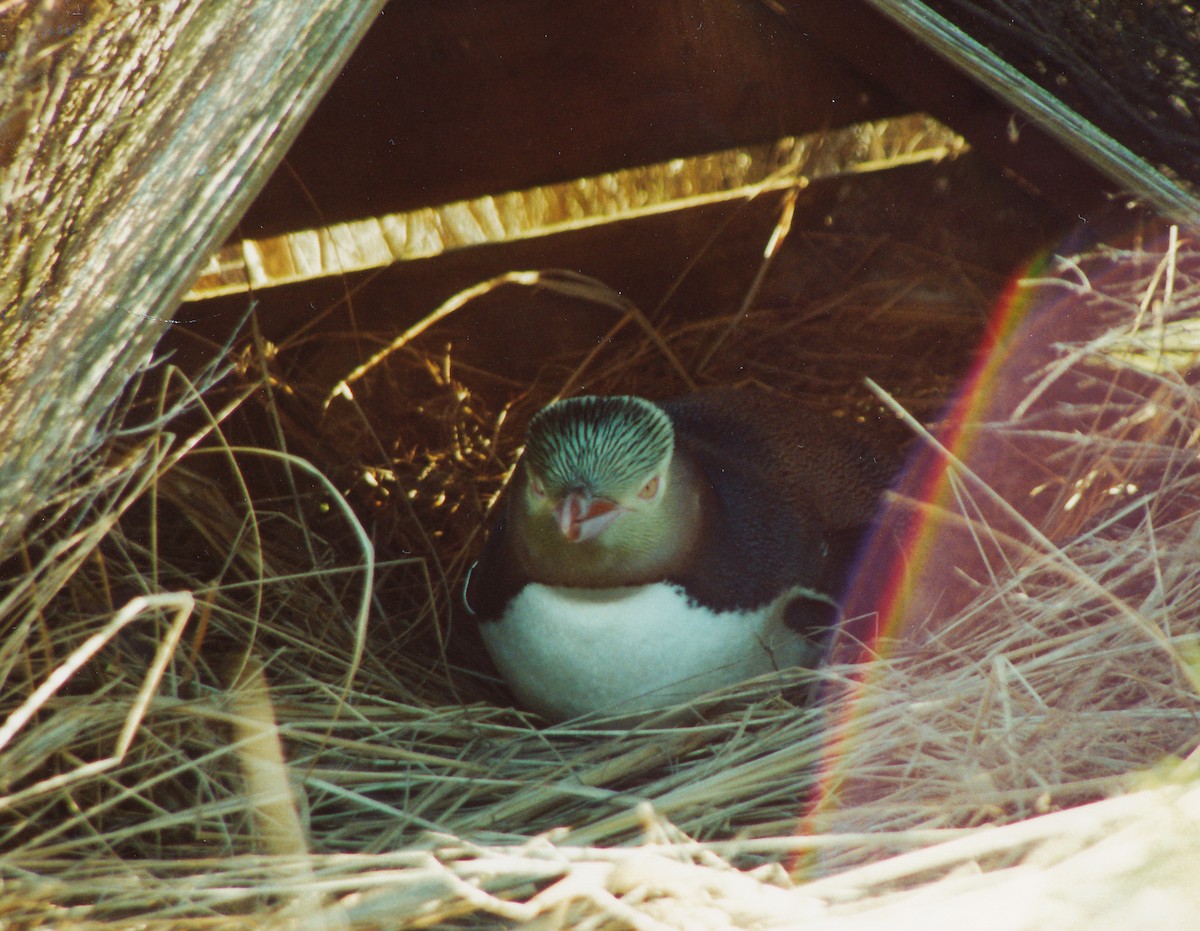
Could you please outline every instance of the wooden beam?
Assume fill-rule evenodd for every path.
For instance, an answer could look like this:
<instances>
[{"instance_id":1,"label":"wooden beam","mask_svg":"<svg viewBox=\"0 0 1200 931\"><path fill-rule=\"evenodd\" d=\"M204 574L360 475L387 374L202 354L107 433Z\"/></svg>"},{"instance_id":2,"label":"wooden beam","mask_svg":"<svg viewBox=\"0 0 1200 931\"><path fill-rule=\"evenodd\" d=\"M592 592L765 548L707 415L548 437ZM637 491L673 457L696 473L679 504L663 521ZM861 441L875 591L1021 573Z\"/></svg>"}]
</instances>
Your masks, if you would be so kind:
<instances>
[{"instance_id":1,"label":"wooden beam","mask_svg":"<svg viewBox=\"0 0 1200 931\"><path fill-rule=\"evenodd\" d=\"M1028 119L1060 145L1163 215L1181 223L1195 223L1200 216L1200 195L1160 171L1148 161L1010 64L964 29L919 0L865 0L960 71Z\"/></svg>"},{"instance_id":2,"label":"wooden beam","mask_svg":"<svg viewBox=\"0 0 1200 931\"><path fill-rule=\"evenodd\" d=\"M968 77L968 73L943 58L939 53L895 22L897 3L874 4L871 0L794 0L786 5L788 16L839 55L882 84L912 107L928 112L964 136L972 148L1000 168L1010 172L1069 217L1094 218L1108 209L1108 196L1118 185L1037 125L1024 122L1014 106Z\"/></svg>"},{"instance_id":3,"label":"wooden beam","mask_svg":"<svg viewBox=\"0 0 1200 931\"><path fill-rule=\"evenodd\" d=\"M197 300L352 273L436 256L458 249L537 238L733 200L748 199L770 191L806 187L809 183L955 157L967 149L963 139L925 115L912 114L752 146L635 167L562 183L282 234L227 244L212 258L186 299Z\"/></svg>"},{"instance_id":4,"label":"wooden beam","mask_svg":"<svg viewBox=\"0 0 1200 931\"><path fill-rule=\"evenodd\" d=\"M145 365L199 267L228 234L380 9L384 0L148 0L139 3L97 2L0 4L0 206L0 481L0 552L6 552L32 516L62 487L74 468L99 442L98 425L134 372Z\"/></svg>"}]
</instances>

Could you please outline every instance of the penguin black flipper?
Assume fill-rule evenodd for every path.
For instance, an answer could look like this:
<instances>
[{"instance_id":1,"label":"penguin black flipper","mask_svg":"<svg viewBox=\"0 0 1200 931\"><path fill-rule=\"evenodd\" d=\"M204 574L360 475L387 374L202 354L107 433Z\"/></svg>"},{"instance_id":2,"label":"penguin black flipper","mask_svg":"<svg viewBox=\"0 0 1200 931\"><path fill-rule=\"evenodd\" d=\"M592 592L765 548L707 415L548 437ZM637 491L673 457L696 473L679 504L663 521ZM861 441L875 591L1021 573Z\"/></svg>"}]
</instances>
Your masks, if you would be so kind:
<instances>
[{"instance_id":1,"label":"penguin black flipper","mask_svg":"<svg viewBox=\"0 0 1200 931\"><path fill-rule=\"evenodd\" d=\"M512 554L508 533L510 496L506 491L504 500L500 502L498 516L488 529L485 542L476 561L472 567L463 590L464 601L469 612L480 622L487 622L500 618L508 604L528 582Z\"/></svg>"}]
</instances>

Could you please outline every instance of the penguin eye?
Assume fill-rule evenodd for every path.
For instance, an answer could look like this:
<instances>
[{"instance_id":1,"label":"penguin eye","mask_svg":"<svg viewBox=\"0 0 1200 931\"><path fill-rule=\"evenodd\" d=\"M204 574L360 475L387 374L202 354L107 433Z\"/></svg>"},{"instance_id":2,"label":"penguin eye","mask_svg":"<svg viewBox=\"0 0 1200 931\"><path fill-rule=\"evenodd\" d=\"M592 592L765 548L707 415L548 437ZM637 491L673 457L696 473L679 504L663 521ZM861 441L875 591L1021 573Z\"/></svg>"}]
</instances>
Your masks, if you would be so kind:
<instances>
[{"instance_id":1,"label":"penguin eye","mask_svg":"<svg viewBox=\"0 0 1200 931\"><path fill-rule=\"evenodd\" d=\"M644 500L652 500L658 491L659 483L659 476L655 475L642 486L638 493L638 498Z\"/></svg>"}]
</instances>

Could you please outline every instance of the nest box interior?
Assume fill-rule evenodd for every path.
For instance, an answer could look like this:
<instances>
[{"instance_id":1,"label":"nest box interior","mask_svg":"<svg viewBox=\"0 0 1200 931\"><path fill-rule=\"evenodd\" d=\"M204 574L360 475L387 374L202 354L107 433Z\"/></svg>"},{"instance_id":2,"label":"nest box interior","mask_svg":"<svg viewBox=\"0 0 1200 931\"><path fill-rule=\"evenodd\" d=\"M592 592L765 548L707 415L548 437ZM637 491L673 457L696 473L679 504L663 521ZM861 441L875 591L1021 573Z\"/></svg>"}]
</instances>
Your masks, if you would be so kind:
<instances>
[{"instance_id":1,"label":"nest box interior","mask_svg":"<svg viewBox=\"0 0 1200 931\"><path fill-rule=\"evenodd\" d=\"M169 320L104 308L157 339L158 365L139 359L86 455L78 455L9 560L7 679L5 856L27 916L125 921L158 903L167 921L324 916L311 903L357 911L362 924L515 921L552 915L559 891L575 910L677 897L690 910L699 888L587 869L641 838L670 862L755 881L739 898L759 905L811 866L827 874L947 839L939 830L1025 819L1130 789L1130 773L1195 752L1196 478L1195 319L1200 293L1195 237L1179 230L1120 249L1106 236L1157 229L1109 179L864 1L398 0L387 5L239 224ZM691 702L679 719L632 728L546 723L514 706L461 613L461 587L532 414L557 395L622 392L661 398L702 387L750 383L827 409L899 448L930 425L984 424L983 467L960 501L892 489L886 498L971 531L961 551L913 547L913 567L941 571L904 609L926 618L954 574L963 614L912 649L785 671ZM1041 288L1106 337L1104 353L1069 326L1034 329L1019 389L973 375L1006 353L982 353L1004 295ZM901 885L1003 874L1022 856L1036 865L1077 849L1041 827L1001 848L969 847L937 861L910 860ZM173 269L196 254L162 239L160 256L74 246L89 262L62 276L52 248L33 290L48 307L65 281L80 307L105 306L97 269L120 258ZM236 86L226 62L261 68L238 17L212 29L196 16L160 16L187 55ZM175 117L182 130L145 176L176 184L196 178L159 169L187 154L208 83L173 82L203 91L183 117L160 99L143 137ZM252 190L292 127L251 137L231 178ZM146 178L110 159L104 170L130 216L145 216ZM70 329L93 372L127 331ZM215 208L235 204L205 182L207 219L179 226L223 236ZM127 4L91 24L120 61L120 19ZM1010 287L1048 249L1066 256L1043 280ZM101 247L137 227L99 201L89 218L115 221ZM891 902L898 884L877 876L843 887ZM289 73L303 107L321 85L312 71ZM817 885L821 909L861 905ZM977 403L956 422L947 405L974 390ZM1088 864L1085 898L1110 876ZM172 42L145 40L147 69ZM572 863L600 884L571 887ZM90 31L62 40L92 50ZM134 262L124 284L150 280ZM1085 838L1113 837L1104 819ZM62 380L82 397L84 376Z\"/></svg>"},{"instance_id":2,"label":"nest box interior","mask_svg":"<svg viewBox=\"0 0 1200 931\"><path fill-rule=\"evenodd\" d=\"M1088 218L1096 229L1111 206L1099 175L1000 103L864 5L804 4L787 9L765 2L485 4L462 2L389 4L239 225L236 235L198 281L166 345L184 365L204 363L231 341L256 342L255 356L283 389L269 400L297 431L292 445L328 473L372 519L380 555L432 557L442 582L438 613L454 614L456 592L529 415L556 394L623 391L661 397L708 385L753 382L816 400L888 430L862 384L869 377L921 418L936 417L973 359L994 302L1017 269ZM272 426L248 406L239 415L250 442L268 442Z\"/></svg>"},{"instance_id":3,"label":"nest box interior","mask_svg":"<svg viewBox=\"0 0 1200 931\"><path fill-rule=\"evenodd\" d=\"M695 171L694 158L715 152L754 153L785 138L812 138L925 113L962 139L962 144L923 147L917 131L888 150L848 152L825 176L807 177L803 156L788 185L760 184L757 197L711 188L600 218L574 216L540 231L512 229L472 244L447 237L442 247L422 254L408 241L392 263L353 272L352 244L321 254L308 280L272 288L274 281L297 280L295 261L276 279L242 268L203 276L193 296L216 295L242 284L241 293L194 303L186 333L217 339L253 298L262 335L282 347L298 331L356 333L357 347L307 340L303 368L334 380L370 339L401 331L464 288L513 269L568 269L601 280L650 315L721 316L758 288L754 301L800 304L850 283L826 281L839 272L856 282L892 273L889 251L924 252L931 273L956 263L997 287L1026 259L1102 208L1107 187L1090 168L1019 121L1003 106L863 5L815 4L820 10L784 9L762 2L504 4L450 3L389 4L239 226L234 254L281 236L388 218L515 192L532 202L550 186L591 178L595 185L637 183L613 173L664 163ZM560 316L535 310L536 296L491 297L499 305L459 350L513 366L515 377L528 377L555 346L594 339L605 326L575 309ZM794 200L778 269L762 282L763 254L789 197ZM431 222L452 225L453 214Z\"/></svg>"}]
</instances>

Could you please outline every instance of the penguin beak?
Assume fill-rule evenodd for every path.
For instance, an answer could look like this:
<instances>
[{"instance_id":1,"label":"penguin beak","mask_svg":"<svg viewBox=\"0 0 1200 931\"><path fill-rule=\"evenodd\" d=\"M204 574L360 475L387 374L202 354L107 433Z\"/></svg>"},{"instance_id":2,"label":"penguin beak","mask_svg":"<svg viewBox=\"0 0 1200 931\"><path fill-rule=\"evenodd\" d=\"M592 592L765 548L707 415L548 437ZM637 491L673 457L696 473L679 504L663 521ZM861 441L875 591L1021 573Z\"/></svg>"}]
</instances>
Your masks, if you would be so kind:
<instances>
[{"instance_id":1,"label":"penguin beak","mask_svg":"<svg viewBox=\"0 0 1200 931\"><path fill-rule=\"evenodd\" d=\"M568 493L554 508L554 513L558 527L564 538L570 542L584 542L595 538L618 518L624 510L610 499L593 497L586 491L576 490Z\"/></svg>"}]
</instances>

